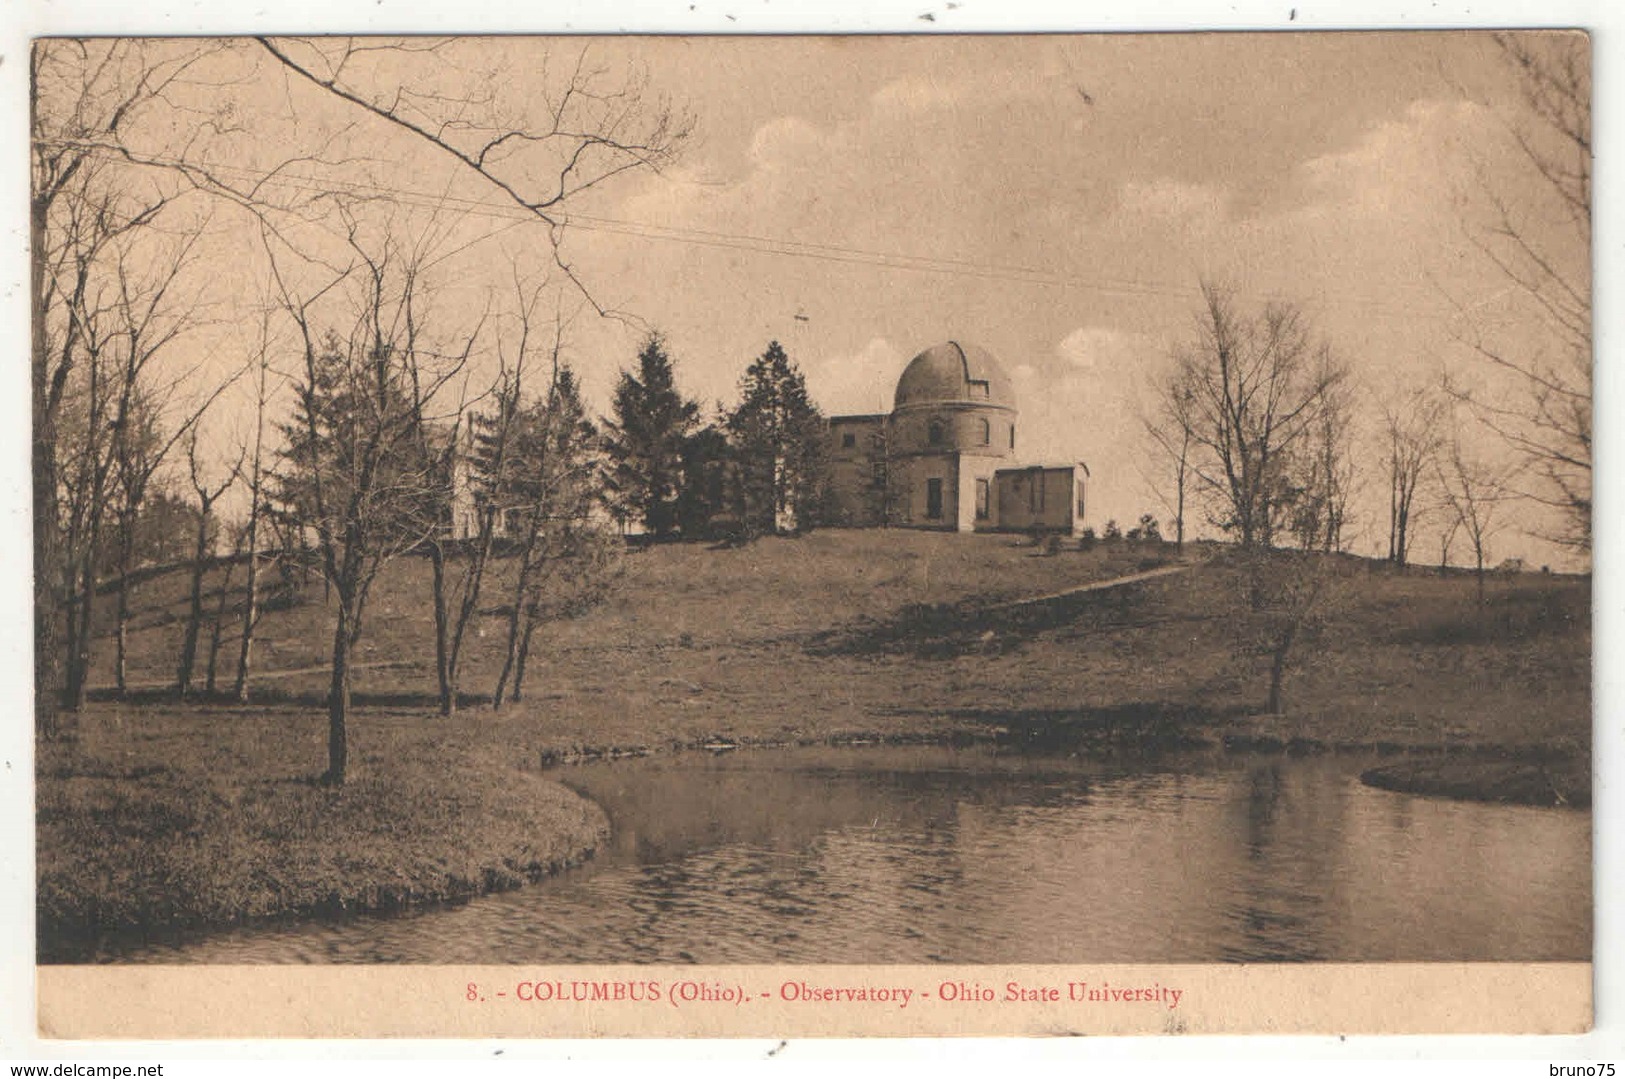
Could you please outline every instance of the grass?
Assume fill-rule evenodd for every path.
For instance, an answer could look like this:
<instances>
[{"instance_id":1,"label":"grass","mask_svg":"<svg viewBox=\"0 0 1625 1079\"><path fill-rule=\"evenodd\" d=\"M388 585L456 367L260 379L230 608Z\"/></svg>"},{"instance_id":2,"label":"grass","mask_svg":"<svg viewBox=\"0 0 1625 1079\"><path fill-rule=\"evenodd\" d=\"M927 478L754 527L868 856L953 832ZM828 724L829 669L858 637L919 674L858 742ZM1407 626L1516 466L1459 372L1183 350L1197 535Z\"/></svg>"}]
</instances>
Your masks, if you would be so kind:
<instances>
[{"instance_id":1,"label":"grass","mask_svg":"<svg viewBox=\"0 0 1625 1079\"><path fill-rule=\"evenodd\" d=\"M602 810L559 785L518 769L451 727L429 729L418 714L369 714L352 735L355 777L341 789L320 786L310 765L322 752L326 718L303 708L252 707L238 710L107 705L86 712L69 738L41 746L37 784L38 912L42 958L60 960L87 957L100 934L239 923L277 916L396 910L514 887L587 857L608 832Z\"/></svg>"},{"instance_id":2,"label":"grass","mask_svg":"<svg viewBox=\"0 0 1625 1079\"><path fill-rule=\"evenodd\" d=\"M68 940L87 927L230 922L282 913L398 907L508 886L584 855L605 827L596 809L533 772L539 762L578 755L706 743L986 737L1187 740L1294 749L1380 748L1399 754L1382 781L1460 795L1495 796L1521 781L1495 762L1528 757L1573 777L1589 758L1590 580L1530 575L1492 580L1482 607L1471 576L1343 561L1331 601L1296 650L1286 683L1286 715L1262 716L1268 658L1249 646L1240 572L1223 558L1131 586L989 611L988 606L1136 572L1169 552L1123 545L1047 556L1014 538L892 531L823 532L726 550L662 545L628 555L625 586L600 610L539 632L525 702L500 713L470 706L448 721L436 715L426 561L401 560L377 582L359 660L384 665L359 671L351 753L355 779L337 792L311 782L325 764L322 700L328 617L319 583L264 618L253 705L98 702L64 743L40 748L39 880L42 939ZM179 641L187 577L177 570L137 585L132 681L164 683ZM467 649L464 691L488 694L499 663L502 565ZM1435 766L1442 752L1457 764L1448 784Z\"/></svg>"}]
</instances>

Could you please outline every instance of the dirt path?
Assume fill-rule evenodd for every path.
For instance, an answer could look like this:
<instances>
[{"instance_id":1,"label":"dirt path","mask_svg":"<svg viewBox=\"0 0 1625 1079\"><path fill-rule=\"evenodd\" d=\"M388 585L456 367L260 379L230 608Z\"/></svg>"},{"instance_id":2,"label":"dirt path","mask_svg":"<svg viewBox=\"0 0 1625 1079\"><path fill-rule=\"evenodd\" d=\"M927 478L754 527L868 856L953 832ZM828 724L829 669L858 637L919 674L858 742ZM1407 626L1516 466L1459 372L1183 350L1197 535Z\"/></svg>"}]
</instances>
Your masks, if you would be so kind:
<instances>
[{"instance_id":1,"label":"dirt path","mask_svg":"<svg viewBox=\"0 0 1625 1079\"><path fill-rule=\"evenodd\" d=\"M1157 578L1190 571L1198 566L1201 562L1185 562L1097 582L1093 582L1038 596L1028 597L987 606L983 610L993 610L1010 609L1047 602L1084 593L1108 590Z\"/></svg>"},{"instance_id":2,"label":"dirt path","mask_svg":"<svg viewBox=\"0 0 1625 1079\"><path fill-rule=\"evenodd\" d=\"M318 664L296 668L255 671L253 677L254 681L258 681L327 672L331 669L331 664ZM126 682L126 691L149 691L171 689L175 684L174 679L160 681ZM349 666L352 671L414 666L412 662L396 660L353 663ZM91 693L111 693L116 691L116 685L91 686Z\"/></svg>"}]
</instances>

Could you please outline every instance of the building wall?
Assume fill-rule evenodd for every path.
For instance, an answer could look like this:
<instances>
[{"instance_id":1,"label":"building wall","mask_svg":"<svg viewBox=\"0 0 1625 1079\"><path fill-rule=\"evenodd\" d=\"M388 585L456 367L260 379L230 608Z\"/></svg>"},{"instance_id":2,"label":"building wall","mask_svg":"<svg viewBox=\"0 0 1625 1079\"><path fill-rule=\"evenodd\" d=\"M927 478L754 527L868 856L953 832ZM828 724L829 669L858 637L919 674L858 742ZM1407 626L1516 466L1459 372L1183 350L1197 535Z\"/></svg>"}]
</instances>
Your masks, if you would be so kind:
<instances>
[{"instance_id":1,"label":"building wall","mask_svg":"<svg viewBox=\"0 0 1625 1079\"><path fill-rule=\"evenodd\" d=\"M960 531L994 531L1000 527L999 510L996 494L996 474L1000 465L1006 462L1001 458L968 454L961 454L959 464L959 510L958 527ZM979 504L978 484L986 484L985 515L978 515Z\"/></svg>"},{"instance_id":2,"label":"building wall","mask_svg":"<svg viewBox=\"0 0 1625 1079\"><path fill-rule=\"evenodd\" d=\"M889 498L890 524L906 527L934 528L947 530L956 528L960 513L958 454L947 453L892 458L889 465ZM934 517L930 513L930 494L933 480L939 485L941 502L940 513Z\"/></svg>"},{"instance_id":3,"label":"building wall","mask_svg":"<svg viewBox=\"0 0 1625 1079\"><path fill-rule=\"evenodd\" d=\"M920 452L942 452L957 451L1006 458L1011 454L1011 436L1015 421L1015 411L1002 406L966 403L943 403L931 405L911 405L893 413L890 419L888 438L893 455ZM941 439L934 444L930 438L932 423L939 425Z\"/></svg>"},{"instance_id":4,"label":"building wall","mask_svg":"<svg viewBox=\"0 0 1625 1079\"><path fill-rule=\"evenodd\" d=\"M1044 530L1071 533L1081 530L1084 518L1087 471L1080 466L1040 467L1000 470L995 477L998 511L997 527L1006 530L1023 531L1035 528Z\"/></svg>"},{"instance_id":5,"label":"building wall","mask_svg":"<svg viewBox=\"0 0 1625 1079\"><path fill-rule=\"evenodd\" d=\"M838 417L831 420L831 468L832 500L835 523L849 527L877 527L886 523L887 493L886 416L867 416Z\"/></svg>"}]
</instances>

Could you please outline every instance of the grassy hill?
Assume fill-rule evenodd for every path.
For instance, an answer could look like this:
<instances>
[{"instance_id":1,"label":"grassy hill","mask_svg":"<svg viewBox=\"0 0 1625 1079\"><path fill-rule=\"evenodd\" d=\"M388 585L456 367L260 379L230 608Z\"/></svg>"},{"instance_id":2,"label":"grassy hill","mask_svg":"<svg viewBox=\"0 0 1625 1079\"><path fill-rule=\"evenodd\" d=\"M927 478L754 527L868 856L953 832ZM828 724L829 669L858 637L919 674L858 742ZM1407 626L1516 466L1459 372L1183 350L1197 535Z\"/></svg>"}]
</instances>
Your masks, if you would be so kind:
<instances>
[{"instance_id":1,"label":"grassy hill","mask_svg":"<svg viewBox=\"0 0 1625 1079\"><path fill-rule=\"evenodd\" d=\"M286 911L401 905L510 885L584 854L602 834L602 815L533 772L541 761L573 754L703 743L1007 736L1105 742L1200 738L1256 748L1409 750L1460 753L1480 785L1499 756L1545 761L1582 788L1589 751L1590 580L1528 574L1491 580L1481 606L1472 577L1335 558L1325 567L1332 584L1291 657L1282 716L1263 716L1269 659L1255 647L1242 569L1223 551L1180 572L1120 587L1013 605L1165 563L1172 548L1103 547L1048 555L1012 538L891 531L829 531L720 550L685 544L629 552L622 585L603 608L539 632L524 702L497 714L474 703L450 720L435 715L428 563L412 557L389 566L375 588L360 653L352 747L353 780L338 792L311 783L324 764L322 699L330 615L316 581L264 617L253 705L179 704L156 694L94 704L66 740L39 749L41 921L54 940L78 925L219 922ZM131 682L167 684L181 635L188 577L179 571L154 575L136 586ZM499 661L505 564L500 565L465 660L464 692L489 694ZM97 684L110 683L111 640L102 642ZM1463 794L1459 769L1431 786ZM221 678L228 685L236 649L224 648Z\"/></svg>"}]
</instances>

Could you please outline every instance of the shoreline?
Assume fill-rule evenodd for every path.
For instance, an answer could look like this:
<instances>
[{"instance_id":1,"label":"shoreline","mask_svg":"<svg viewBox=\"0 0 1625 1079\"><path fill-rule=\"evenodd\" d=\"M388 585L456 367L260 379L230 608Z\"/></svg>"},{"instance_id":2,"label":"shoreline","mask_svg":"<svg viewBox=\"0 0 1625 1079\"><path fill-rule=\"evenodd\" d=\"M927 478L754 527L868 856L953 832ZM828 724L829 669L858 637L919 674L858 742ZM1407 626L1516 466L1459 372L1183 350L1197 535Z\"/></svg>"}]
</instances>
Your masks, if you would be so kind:
<instances>
[{"instance_id":1,"label":"shoreline","mask_svg":"<svg viewBox=\"0 0 1625 1079\"><path fill-rule=\"evenodd\" d=\"M353 916L383 916L440 908L523 887L589 862L610 833L602 808L542 773L554 767L689 752L717 753L819 746L990 745L1029 750L1115 751L1208 748L1231 754L1302 756L1325 754L1391 757L1393 762L1361 771L1361 783L1374 788L1418 796L1488 803L1584 810L1590 806L1590 758L1554 747L1319 739L1272 729L1264 716L1257 722L1174 722L1164 713L1129 723L1060 721L1040 740L1032 728L937 714L914 730L841 730L790 737L709 734L657 744L574 744L521 748L530 761L498 763L487 752L450 769L453 780L464 769L478 769L488 788L504 794L474 806L466 827L434 838L427 848L394 850L334 878L325 871L287 882L288 901L232 910L225 897L239 897L244 883L227 876L181 903L171 894L111 903L99 888L68 889L42 872L37 928L41 964L94 962L116 960L120 942L160 940L277 922L305 922ZM424 875L424 864L446 861L477 847L473 860L450 872ZM556 808L561 797L581 803L576 819L560 821ZM518 808L543 795L544 811L527 813Z\"/></svg>"}]
</instances>

